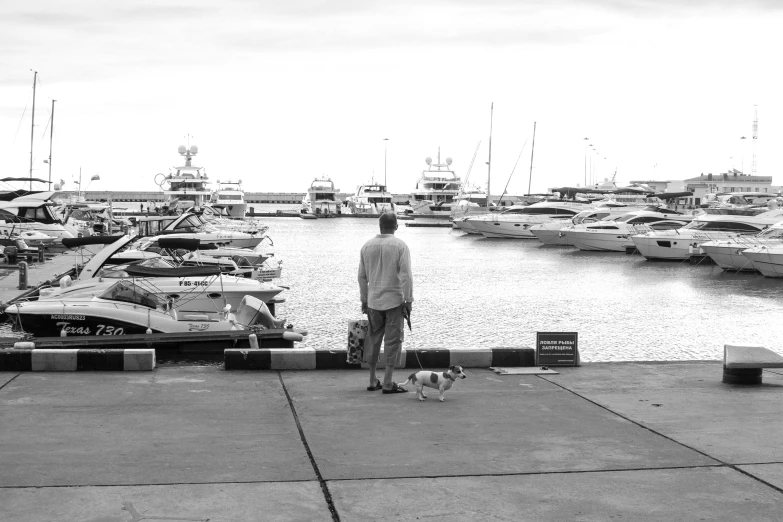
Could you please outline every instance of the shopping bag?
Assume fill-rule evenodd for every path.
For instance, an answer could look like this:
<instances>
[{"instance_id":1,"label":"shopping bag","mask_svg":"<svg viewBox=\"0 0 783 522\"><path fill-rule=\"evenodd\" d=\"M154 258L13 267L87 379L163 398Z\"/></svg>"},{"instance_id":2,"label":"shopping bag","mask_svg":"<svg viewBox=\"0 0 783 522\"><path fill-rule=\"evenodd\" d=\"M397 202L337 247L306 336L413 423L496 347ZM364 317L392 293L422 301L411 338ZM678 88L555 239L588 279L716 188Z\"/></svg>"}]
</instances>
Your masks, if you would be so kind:
<instances>
[{"instance_id":1,"label":"shopping bag","mask_svg":"<svg viewBox=\"0 0 783 522\"><path fill-rule=\"evenodd\" d=\"M363 360L363 354L365 341L367 337L370 322L366 319L349 321L348 341L347 348L347 364L361 364Z\"/></svg>"}]
</instances>

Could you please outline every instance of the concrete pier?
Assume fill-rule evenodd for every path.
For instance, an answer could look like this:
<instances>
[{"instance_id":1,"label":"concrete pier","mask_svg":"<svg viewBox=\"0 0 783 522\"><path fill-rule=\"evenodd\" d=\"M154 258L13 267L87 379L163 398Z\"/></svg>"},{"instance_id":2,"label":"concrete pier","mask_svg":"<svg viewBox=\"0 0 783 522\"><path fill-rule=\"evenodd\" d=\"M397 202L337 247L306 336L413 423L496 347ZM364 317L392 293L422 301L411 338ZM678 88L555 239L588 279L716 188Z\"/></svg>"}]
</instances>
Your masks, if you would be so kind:
<instances>
[{"instance_id":1,"label":"concrete pier","mask_svg":"<svg viewBox=\"0 0 783 522\"><path fill-rule=\"evenodd\" d=\"M148 373L96 372L43 374L0 372L0 459L0 518L5 521L79 520L97 522L164 519L225 521L262 520L435 520L462 521L493 520L776 521L783 518L783 450L778 440L783 424L780 413L783 372L765 370L763 385L738 387L721 383L721 362L684 363L609 363L557 369L557 375L498 375L488 370L471 370L447 392L442 404L434 393L423 403L412 393L389 395L365 391L367 374L360 370L227 372L217 367L164 367ZM395 378L400 383L409 372L397 371Z\"/></svg>"}]
</instances>

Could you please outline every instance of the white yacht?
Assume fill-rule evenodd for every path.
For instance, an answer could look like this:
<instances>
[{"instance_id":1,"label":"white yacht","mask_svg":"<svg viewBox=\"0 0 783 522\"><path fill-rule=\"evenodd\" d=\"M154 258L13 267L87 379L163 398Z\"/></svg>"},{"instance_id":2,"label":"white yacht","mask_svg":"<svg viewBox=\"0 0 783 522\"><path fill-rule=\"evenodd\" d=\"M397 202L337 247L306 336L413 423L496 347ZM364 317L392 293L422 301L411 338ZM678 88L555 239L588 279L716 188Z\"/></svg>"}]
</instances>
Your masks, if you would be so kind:
<instances>
[{"instance_id":1,"label":"white yacht","mask_svg":"<svg viewBox=\"0 0 783 522\"><path fill-rule=\"evenodd\" d=\"M217 180L217 187L212 196L211 207L221 210L221 215L233 219L244 219L247 211L247 207L240 179L236 182L230 181L223 181Z\"/></svg>"},{"instance_id":2,"label":"white yacht","mask_svg":"<svg viewBox=\"0 0 783 522\"><path fill-rule=\"evenodd\" d=\"M748 257L743 255L743 251L750 248L762 246L775 247L783 246L783 221L773 225L754 236L742 236L725 240L708 241L700 245L701 250L706 254L721 268L728 271L758 271L752 260Z\"/></svg>"},{"instance_id":3,"label":"white yacht","mask_svg":"<svg viewBox=\"0 0 783 522\"><path fill-rule=\"evenodd\" d=\"M545 245L551 245L572 246L573 244L565 233L565 230L572 228L577 225L588 223L592 223L597 221L614 219L629 213L629 209L624 205L618 206L602 206L592 207L582 211L575 215L567 225L560 221L552 221L535 225L530 227L531 233Z\"/></svg>"},{"instance_id":4,"label":"white yacht","mask_svg":"<svg viewBox=\"0 0 783 522\"><path fill-rule=\"evenodd\" d=\"M591 204L568 201L546 201L525 206L521 205L515 205L504 211L499 213L467 218L467 224L471 226L486 237L493 238L515 238L536 239L530 230L533 225L554 221L564 224Z\"/></svg>"},{"instance_id":5,"label":"white yacht","mask_svg":"<svg viewBox=\"0 0 783 522\"><path fill-rule=\"evenodd\" d=\"M633 242L640 254L649 259L663 259L686 260L693 254L703 254L699 246L707 241L724 240L758 233L766 227L783 220L783 209L768 210L761 208L754 209L730 208L709 208L703 209L705 213L695 217L695 219L680 229L649 232L632 236Z\"/></svg>"},{"instance_id":6,"label":"white yacht","mask_svg":"<svg viewBox=\"0 0 783 522\"><path fill-rule=\"evenodd\" d=\"M339 190L335 188L333 181L327 177L320 177L314 179L303 198L300 213L301 216L307 215L324 217L337 215L341 213L341 202L337 197Z\"/></svg>"},{"instance_id":7,"label":"white yacht","mask_svg":"<svg viewBox=\"0 0 783 522\"><path fill-rule=\"evenodd\" d=\"M766 277L771 277L778 278L783 277L783 245L764 244L745 249L741 252L744 257L753 264L754 268Z\"/></svg>"},{"instance_id":8,"label":"white yacht","mask_svg":"<svg viewBox=\"0 0 783 522\"><path fill-rule=\"evenodd\" d=\"M78 237L78 232L76 228L66 224L57 215L55 211L56 204L52 199L54 192L38 192L19 197L9 201L0 201L0 234L7 236L17 235L26 232L39 232L57 239Z\"/></svg>"},{"instance_id":9,"label":"white yacht","mask_svg":"<svg viewBox=\"0 0 783 522\"><path fill-rule=\"evenodd\" d=\"M396 205L393 201L392 194L387 191L386 185L372 181L367 184L360 185L354 194L348 197L342 204L342 213L352 215L379 215L386 212L396 213L397 209Z\"/></svg>"},{"instance_id":10,"label":"white yacht","mask_svg":"<svg viewBox=\"0 0 783 522\"><path fill-rule=\"evenodd\" d=\"M445 163L441 163L439 148L437 162L433 163L431 156L424 159L429 168L423 170L415 188L411 193L411 209L413 213L448 215L451 209L450 205L460 192L461 180L451 168L452 158L446 157Z\"/></svg>"},{"instance_id":11,"label":"white yacht","mask_svg":"<svg viewBox=\"0 0 783 522\"><path fill-rule=\"evenodd\" d=\"M583 251L596 251L625 252L626 248L635 246L630 236L650 231L675 230L686 225L694 219L694 215L687 215L669 211L665 213L653 210L643 210L626 214L613 220L607 219L592 223L586 223L568 228L561 231L572 245Z\"/></svg>"},{"instance_id":12,"label":"white yacht","mask_svg":"<svg viewBox=\"0 0 783 522\"><path fill-rule=\"evenodd\" d=\"M167 175L160 173L155 176L155 183L162 188L164 198L163 205L171 209L183 210L189 208L200 210L212 200L212 192L207 187L209 180L203 167L196 167L192 165L192 157L198 153L198 148L195 144L188 147L180 145L177 152L185 158L185 165L173 168L171 172Z\"/></svg>"}]
</instances>

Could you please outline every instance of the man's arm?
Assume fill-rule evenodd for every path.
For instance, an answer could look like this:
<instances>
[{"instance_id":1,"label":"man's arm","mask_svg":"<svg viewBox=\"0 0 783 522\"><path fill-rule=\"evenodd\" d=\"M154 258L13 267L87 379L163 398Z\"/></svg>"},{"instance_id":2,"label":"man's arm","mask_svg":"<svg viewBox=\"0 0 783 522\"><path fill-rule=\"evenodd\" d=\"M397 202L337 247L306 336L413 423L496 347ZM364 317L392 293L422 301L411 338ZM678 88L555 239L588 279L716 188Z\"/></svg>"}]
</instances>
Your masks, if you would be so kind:
<instances>
[{"instance_id":1,"label":"man's arm","mask_svg":"<svg viewBox=\"0 0 783 522\"><path fill-rule=\"evenodd\" d=\"M402 285L403 295L405 302L409 304L413 302L413 286L410 251L405 244L401 255L399 273L400 281ZM411 309L409 305L407 309Z\"/></svg>"},{"instance_id":2,"label":"man's arm","mask_svg":"<svg viewBox=\"0 0 783 522\"><path fill-rule=\"evenodd\" d=\"M368 280L364 264L363 249L360 253L360 259L358 273L358 280L360 292L360 297L362 309L362 313L366 313L368 297Z\"/></svg>"}]
</instances>

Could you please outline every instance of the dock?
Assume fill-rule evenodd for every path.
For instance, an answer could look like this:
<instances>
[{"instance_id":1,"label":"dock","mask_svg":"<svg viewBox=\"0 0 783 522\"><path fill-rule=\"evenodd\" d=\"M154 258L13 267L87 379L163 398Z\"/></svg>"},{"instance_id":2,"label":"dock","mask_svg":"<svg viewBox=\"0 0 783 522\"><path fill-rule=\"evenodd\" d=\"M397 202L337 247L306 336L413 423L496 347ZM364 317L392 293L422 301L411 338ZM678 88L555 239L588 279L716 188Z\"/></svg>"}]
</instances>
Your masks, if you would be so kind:
<instances>
[{"instance_id":1,"label":"dock","mask_svg":"<svg viewBox=\"0 0 783 522\"><path fill-rule=\"evenodd\" d=\"M487 369L472 369L447 392L442 404L435 390L421 403L413 392L390 395L366 391L367 372L359 370L230 372L214 366L168 366L149 372L0 372L0 410L3 420L3 472L0 476L2 517L6 522L176 520L221 522L255 520L367 521L372 520L532 520L735 521L773 522L783 519L783 450L775 434L781 432L780 396L783 374L765 370L763 385L743 387L721 383L721 361L668 363L591 363L538 375L499 375ZM395 381L406 378L407 372L395 372Z\"/></svg>"},{"instance_id":2,"label":"dock","mask_svg":"<svg viewBox=\"0 0 783 522\"><path fill-rule=\"evenodd\" d=\"M453 228L452 222L444 223L424 223L406 222L405 225L407 227L432 227L449 228Z\"/></svg>"}]
</instances>

